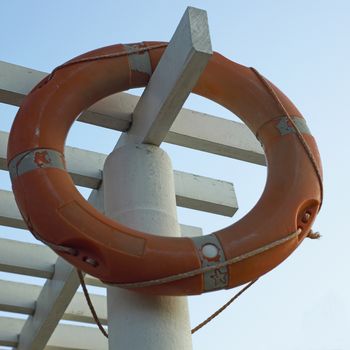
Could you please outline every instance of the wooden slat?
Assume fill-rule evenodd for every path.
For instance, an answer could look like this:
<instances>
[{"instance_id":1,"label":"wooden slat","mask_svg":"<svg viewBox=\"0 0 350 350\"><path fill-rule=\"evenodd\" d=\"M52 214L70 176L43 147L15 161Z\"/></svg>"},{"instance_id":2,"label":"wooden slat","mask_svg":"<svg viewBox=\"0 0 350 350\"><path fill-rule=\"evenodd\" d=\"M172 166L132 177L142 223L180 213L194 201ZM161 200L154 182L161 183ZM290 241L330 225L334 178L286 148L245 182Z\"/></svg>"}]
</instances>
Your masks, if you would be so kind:
<instances>
[{"instance_id":1,"label":"wooden slat","mask_svg":"<svg viewBox=\"0 0 350 350\"><path fill-rule=\"evenodd\" d=\"M1 238L0 241L0 271L41 278L51 279L54 273L55 265L58 255L46 246L40 244L36 244ZM87 275L85 278L86 283L95 286L104 287L101 281L94 277Z\"/></svg>"},{"instance_id":2,"label":"wooden slat","mask_svg":"<svg viewBox=\"0 0 350 350\"><path fill-rule=\"evenodd\" d=\"M0 190L0 225L17 228L23 229L27 229L27 225L23 220L21 215L18 209L13 193L10 191Z\"/></svg>"},{"instance_id":3,"label":"wooden slat","mask_svg":"<svg viewBox=\"0 0 350 350\"><path fill-rule=\"evenodd\" d=\"M201 236L203 235L203 231L202 228L189 225L181 224L180 225L180 229L182 238L183 237L192 237Z\"/></svg>"},{"instance_id":4,"label":"wooden slat","mask_svg":"<svg viewBox=\"0 0 350 350\"><path fill-rule=\"evenodd\" d=\"M47 247L43 245L29 243L25 243L20 241L5 239L0 239L0 271L42 278L52 278L54 271L54 265L57 259L57 254L55 253Z\"/></svg>"},{"instance_id":5,"label":"wooden slat","mask_svg":"<svg viewBox=\"0 0 350 350\"><path fill-rule=\"evenodd\" d=\"M24 320L20 320L13 318L5 317L1 317L0 320L0 346L16 347L17 343L18 335L20 332L24 323Z\"/></svg>"},{"instance_id":6,"label":"wooden slat","mask_svg":"<svg viewBox=\"0 0 350 350\"><path fill-rule=\"evenodd\" d=\"M0 311L32 315L35 310L35 305L42 288L37 285L8 281L4 280L0 280ZM92 316L84 295L80 292L77 292L65 311L62 319L73 321L96 324ZM90 297L102 323L106 325L107 323L107 316L106 297L104 296L90 293Z\"/></svg>"},{"instance_id":7,"label":"wooden slat","mask_svg":"<svg viewBox=\"0 0 350 350\"><path fill-rule=\"evenodd\" d=\"M177 205L183 207L191 209L198 208L202 211L219 214L224 216L231 217L238 210L238 205L233 185L225 181L217 180L213 180L210 178L187 173L174 172Z\"/></svg>"},{"instance_id":8,"label":"wooden slat","mask_svg":"<svg viewBox=\"0 0 350 350\"><path fill-rule=\"evenodd\" d=\"M127 134L121 135L127 139L129 143L142 143L155 145L159 146L164 140L184 103L194 87L212 55L211 43L207 18L205 11L189 7L185 12L174 34L165 50L142 95L133 113L133 122L131 127ZM149 59L146 52L143 63ZM132 66L133 62L132 56L129 60ZM134 67L135 70L140 70L140 67ZM137 66L140 58L135 63Z\"/></svg>"},{"instance_id":9,"label":"wooden slat","mask_svg":"<svg viewBox=\"0 0 350 350\"><path fill-rule=\"evenodd\" d=\"M210 153L240 160L260 165L266 165L265 154L260 144L257 140L252 132L247 128L245 124L214 116L186 109L182 109L167 136L165 142Z\"/></svg>"},{"instance_id":10,"label":"wooden slat","mask_svg":"<svg viewBox=\"0 0 350 350\"><path fill-rule=\"evenodd\" d=\"M56 328L79 285L76 269L60 257L58 257L55 266L54 273L51 280L47 280L41 290L35 306L35 311L26 321L21 331L17 346L17 350L35 350L44 348Z\"/></svg>"},{"instance_id":11,"label":"wooden slat","mask_svg":"<svg viewBox=\"0 0 350 350\"><path fill-rule=\"evenodd\" d=\"M40 291L35 306L35 312L26 321L22 329L18 342L17 350L32 350L43 349L47 344L50 338L64 314L67 308L74 296L80 284L76 268L59 256L55 263L52 278L47 280ZM87 201L99 211L99 202L95 201L96 197L93 196Z\"/></svg>"},{"instance_id":12,"label":"wooden slat","mask_svg":"<svg viewBox=\"0 0 350 350\"><path fill-rule=\"evenodd\" d=\"M177 205L184 207L213 213L231 217L237 211L238 207L236 196L234 191L233 184L228 182L200 176L178 171L174 171L175 186ZM102 180L102 169L107 155L95 152L89 151L67 146L65 152L67 164L67 169L74 181L76 185L92 188L99 188ZM8 137L8 133L0 131L0 169L7 170L6 159ZM0 207L2 205L0 200Z\"/></svg>"},{"instance_id":13,"label":"wooden slat","mask_svg":"<svg viewBox=\"0 0 350 350\"><path fill-rule=\"evenodd\" d=\"M108 350L108 343L106 339L97 328L63 324L59 324L49 340L48 344L45 348L45 350L80 350L78 349L87 350ZM6 317L0 317L0 346L18 347L18 337L25 322L25 320L21 319Z\"/></svg>"},{"instance_id":14,"label":"wooden slat","mask_svg":"<svg viewBox=\"0 0 350 350\"><path fill-rule=\"evenodd\" d=\"M263 165L265 161L264 153L259 143L254 136L244 124L186 109L182 109L179 114L166 137L165 141L173 144L250 162ZM88 123L121 131L127 130L131 122L131 116L138 101L139 97L124 93L119 93L100 101L80 116L79 120ZM23 99L38 82L45 77L47 73L0 61L0 102L19 106Z\"/></svg>"},{"instance_id":15,"label":"wooden slat","mask_svg":"<svg viewBox=\"0 0 350 350\"><path fill-rule=\"evenodd\" d=\"M100 101L79 117L80 121L99 126L121 131L127 130L131 123L131 114L137 102L132 98L123 95L110 97ZM31 91L34 86L47 76L47 73L5 62L0 61L0 102L16 106L20 106L26 95ZM120 106L117 110L115 106Z\"/></svg>"}]
</instances>

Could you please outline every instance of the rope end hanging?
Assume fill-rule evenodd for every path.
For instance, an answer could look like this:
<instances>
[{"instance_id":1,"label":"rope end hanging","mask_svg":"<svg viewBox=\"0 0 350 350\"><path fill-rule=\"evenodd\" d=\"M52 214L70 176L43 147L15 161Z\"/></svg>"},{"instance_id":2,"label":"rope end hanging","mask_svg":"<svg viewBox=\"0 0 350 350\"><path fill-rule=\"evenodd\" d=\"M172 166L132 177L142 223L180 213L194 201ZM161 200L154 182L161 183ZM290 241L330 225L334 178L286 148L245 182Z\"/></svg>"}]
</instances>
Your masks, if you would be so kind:
<instances>
[{"instance_id":1,"label":"rope end hanging","mask_svg":"<svg viewBox=\"0 0 350 350\"><path fill-rule=\"evenodd\" d=\"M88 305L91 313L93 317L96 324L103 335L107 338L108 338L108 334L107 332L102 325L102 324L97 314L93 305L88 291L84 280L84 275L82 271L78 269L76 269L80 283L83 290L84 295Z\"/></svg>"},{"instance_id":2,"label":"rope end hanging","mask_svg":"<svg viewBox=\"0 0 350 350\"><path fill-rule=\"evenodd\" d=\"M308 238L313 239L319 239L323 236L318 232L314 232L311 230L310 230L307 236Z\"/></svg>"},{"instance_id":3,"label":"rope end hanging","mask_svg":"<svg viewBox=\"0 0 350 350\"><path fill-rule=\"evenodd\" d=\"M231 304L242 294L254 284L258 279L254 280L249 283L244 287L236 294L226 303L221 307L205 320L199 324L191 330L191 334L193 334L195 333L206 325L215 318L221 313Z\"/></svg>"}]
</instances>

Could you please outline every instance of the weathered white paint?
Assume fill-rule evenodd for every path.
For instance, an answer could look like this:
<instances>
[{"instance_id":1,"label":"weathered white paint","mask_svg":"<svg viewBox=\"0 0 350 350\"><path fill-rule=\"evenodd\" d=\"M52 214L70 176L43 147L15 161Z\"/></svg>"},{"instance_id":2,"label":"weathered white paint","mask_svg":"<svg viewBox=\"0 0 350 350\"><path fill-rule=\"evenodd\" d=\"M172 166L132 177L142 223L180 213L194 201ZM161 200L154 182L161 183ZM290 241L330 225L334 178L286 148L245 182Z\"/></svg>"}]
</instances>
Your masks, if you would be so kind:
<instances>
[{"instance_id":1,"label":"weathered white paint","mask_svg":"<svg viewBox=\"0 0 350 350\"><path fill-rule=\"evenodd\" d=\"M126 225L136 227L140 230L151 233L155 230L163 235L171 235L180 236L180 230L177 220L176 207L171 206L175 200L173 173L168 171L171 169L171 161L167 154L156 146L138 144L136 145L127 145L117 149L110 154L107 158L104 169L104 198L105 214L119 222L122 220ZM153 224L158 227L153 229Z\"/></svg>"},{"instance_id":2,"label":"weathered white paint","mask_svg":"<svg viewBox=\"0 0 350 350\"><path fill-rule=\"evenodd\" d=\"M191 111L182 110L171 130L166 137L166 141L173 143L235 158L246 160L260 164L264 164L264 157L260 147L255 140L244 143L239 134L248 131L242 124L230 122L220 118L215 118ZM133 96L125 94L118 94L107 99L94 106L80 118L86 122L119 130L125 130L130 124L130 115L138 99ZM24 72L25 68L12 65L14 69L14 76L7 70L8 75L4 79L3 66L0 61L0 99L8 103L18 105L25 94L32 88L34 84L26 84L30 80L29 76L34 76L35 72L28 71ZM40 259L47 254L46 264L35 267L26 260L25 265L20 268L20 264L5 264L3 257L3 250L6 250L6 244L4 248L1 241L0 266L5 266L15 269L26 269L27 274L36 273L40 273L42 277L52 277L53 271L53 264L48 263L49 256L56 257L47 247L32 245L30 255L34 258L40 254ZM97 176L85 177L87 183L92 182L98 187ZM0 166L4 168L5 155L1 153L2 146L0 146ZM98 345L93 346L91 340L85 348L100 349ZM19 219L14 217L14 221L9 226L21 224ZM118 99L121 110L119 111L114 102ZM0 344L3 336L1 323L0 330ZM196 118L185 116L186 113L199 118L199 124ZM78 182L81 174L77 172L76 177ZM32 251L32 246L36 246L36 252ZM6 325L11 324L12 320L7 320ZM11 333L8 337L18 338ZM15 249L21 249L24 242ZM94 281L92 277L87 277L87 280ZM60 341L60 345L64 346L64 342ZM83 336L88 333L78 333ZM214 128L219 132L213 133ZM215 122L213 128L211 122ZM15 320L13 324L19 324ZM20 81L24 78L24 83ZM3 217L8 218L7 214ZM16 345L12 342L11 346ZM252 136L248 133L248 137Z\"/></svg>"}]
</instances>

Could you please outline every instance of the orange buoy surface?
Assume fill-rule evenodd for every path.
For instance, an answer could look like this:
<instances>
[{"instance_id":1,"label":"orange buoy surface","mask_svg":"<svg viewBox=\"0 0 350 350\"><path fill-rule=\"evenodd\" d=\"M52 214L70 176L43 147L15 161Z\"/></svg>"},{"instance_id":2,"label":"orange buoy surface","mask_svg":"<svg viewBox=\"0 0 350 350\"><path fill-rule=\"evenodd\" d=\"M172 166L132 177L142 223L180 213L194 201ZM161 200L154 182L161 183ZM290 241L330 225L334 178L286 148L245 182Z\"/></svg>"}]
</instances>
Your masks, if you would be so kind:
<instances>
[{"instance_id":1,"label":"orange buoy surface","mask_svg":"<svg viewBox=\"0 0 350 350\"><path fill-rule=\"evenodd\" d=\"M301 114L286 96L254 70L231 61L215 52L192 92L210 99L229 109L243 120L263 145L268 169L267 181L263 194L252 210L242 219L230 226L206 236L193 238L177 238L156 236L133 230L104 216L90 205L79 193L65 167L64 143L70 127L80 113L99 100L109 95L129 89L146 86L167 44L156 42L146 42L138 44L109 46L89 52L70 61L57 68L28 94L17 115L11 130L8 147L8 165L17 204L30 231L60 255L78 268L106 282L148 293L168 295L187 295L227 288L232 288L257 278L274 268L291 254L310 231L322 201L322 170L316 143Z\"/></svg>"}]
</instances>

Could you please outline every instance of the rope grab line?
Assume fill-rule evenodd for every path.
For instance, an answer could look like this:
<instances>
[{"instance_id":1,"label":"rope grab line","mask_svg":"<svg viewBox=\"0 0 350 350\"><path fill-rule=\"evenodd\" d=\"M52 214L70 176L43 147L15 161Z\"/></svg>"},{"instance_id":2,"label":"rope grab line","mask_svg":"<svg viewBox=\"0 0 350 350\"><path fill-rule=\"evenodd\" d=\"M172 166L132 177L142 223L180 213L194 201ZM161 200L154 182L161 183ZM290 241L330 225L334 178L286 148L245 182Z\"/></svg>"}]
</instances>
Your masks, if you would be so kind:
<instances>
[{"instance_id":1,"label":"rope grab line","mask_svg":"<svg viewBox=\"0 0 350 350\"><path fill-rule=\"evenodd\" d=\"M191 334L195 333L206 325L210 322L220 314L229 306L241 295L253 285L258 279L252 281L244 287L237 293L227 302L211 315L192 329L191 330ZM82 271L77 269L78 276L88 305L91 313L98 327L103 335L108 339L108 334L102 325L97 314L90 297L85 283L84 278ZM307 236L307 237L311 239L318 239L322 236L317 232L313 232L311 229Z\"/></svg>"},{"instance_id":2,"label":"rope grab line","mask_svg":"<svg viewBox=\"0 0 350 350\"><path fill-rule=\"evenodd\" d=\"M156 279L145 281L129 283L113 284L105 283L112 286L126 288L140 288L158 285L164 284L195 276L209 271L216 270L241 261L257 255L262 253L273 248L291 240L299 235L302 231L299 227L297 230L286 236L281 239L275 241L253 250L227 260L226 261L209 266L200 268L186 272L168 276L163 278Z\"/></svg>"},{"instance_id":3,"label":"rope grab line","mask_svg":"<svg viewBox=\"0 0 350 350\"><path fill-rule=\"evenodd\" d=\"M280 240L276 241L252 251L231 259L223 263L211 266L210 270L219 268L226 265L235 263L253 256L277 246L297 236L302 231L299 229ZM241 295L255 283L258 279L252 281L244 287L237 293L226 303L206 319L191 330L191 334L195 333L206 325L215 318L221 313L229 306ZM88 305L95 322L103 335L108 339L108 334L102 325L97 314L90 297L85 283L84 278L82 271L77 269L78 276ZM310 231L307 236L308 238L313 239L318 239L322 236L317 232ZM206 268L196 270L188 272L191 273L196 272L196 274L201 273L200 270L209 270ZM178 279L187 277L177 277ZM186 275L184 274L180 274L181 276ZM150 282L155 282L153 281L147 281Z\"/></svg>"}]
</instances>

